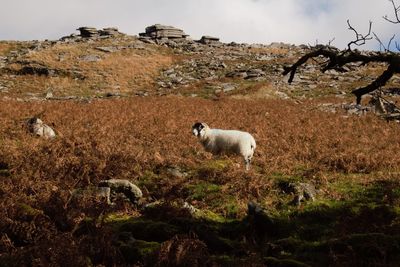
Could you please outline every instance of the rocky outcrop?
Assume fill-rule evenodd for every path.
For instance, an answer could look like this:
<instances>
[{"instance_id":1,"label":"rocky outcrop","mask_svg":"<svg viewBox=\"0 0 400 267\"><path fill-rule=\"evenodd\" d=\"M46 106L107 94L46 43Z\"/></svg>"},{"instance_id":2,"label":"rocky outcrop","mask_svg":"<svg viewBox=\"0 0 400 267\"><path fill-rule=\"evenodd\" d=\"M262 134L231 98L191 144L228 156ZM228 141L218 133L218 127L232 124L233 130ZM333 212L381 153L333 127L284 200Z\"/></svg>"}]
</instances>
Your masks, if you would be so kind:
<instances>
[{"instance_id":1,"label":"rocky outcrop","mask_svg":"<svg viewBox=\"0 0 400 267\"><path fill-rule=\"evenodd\" d=\"M218 44L220 43L220 39L218 37L206 36L202 36L200 40L199 39L199 43L206 44Z\"/></svg>"},{"instance_id":2,"label":"rocky outcrop","mask_svg":"<svg viewBox=\"0 0 400 267\"><path fill-rule=\"evenodd\" d=\"M160 39L186 39L188 36L183 30L176 28L172 26L168 26L159 24L154 24L154 25L146 27L145 32L143 33L139 33L139 36L143 38Z\"/></svg>"},{"instance_id":3,"label":"rocky outcrop","mask_svg":"<svg viewBox=\"0 0 400 267\"><path fill-rule=\"evenodd\" d=\"M107 37L120 35L123 34L119 32L117 28L114 27L104 28L101 30L97 30L96 28L92 27L79 27L81 28L76 29L80 31L80 36L84 38L95 38L100 36L104 36Z\"/></svg>"}]
</instances>

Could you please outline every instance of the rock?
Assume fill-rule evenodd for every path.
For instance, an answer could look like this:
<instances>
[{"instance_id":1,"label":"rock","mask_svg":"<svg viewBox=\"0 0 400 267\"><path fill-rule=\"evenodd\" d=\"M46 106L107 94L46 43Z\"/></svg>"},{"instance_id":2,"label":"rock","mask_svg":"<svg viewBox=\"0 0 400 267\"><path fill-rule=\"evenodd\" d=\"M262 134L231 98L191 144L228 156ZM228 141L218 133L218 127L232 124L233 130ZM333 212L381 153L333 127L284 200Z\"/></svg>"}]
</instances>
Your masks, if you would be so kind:
<instances>
[{"instance_id":1,"label":"rock","mask_svg":"<svg viewBox=\"0 0 400 267\"><path fill-rule=\"evenodd\" d=\"M122 96L121 93L117 92L107 92L106 94L105 92L105 97L109 98L114 97L120 97Z\"/></svg>"},{"instance_id":2,"label":"rock","mask_svg":"<svg viewBox=\"0 0 400 267\"><path fill-rule=\"evenodd\" d=\"M48 99L54 98L53 97L53 93L50 91L49 90L46 94L45 98Z\"/></svg>"},{"instance_id":3,"label":"rock","mask_svg":"<svg viewBox=\"0 0 400 267\"><path fill-rule=\"evenodd\" d=\"M96 47L96 49L103 52L110 53L118 51L118 48L114 47Z\"/></svg>"},{"instance_id":4,"label":"rock","mask_svg":"<svg viewBox=\"0 0 400 267\"><path fill-rule=\"evenodd\" d=\"M247 78L248 74L247 76L247 71L245 70L235 70L237 71L230 72L226 74L226 77L234 78L236 77L241 78L245 78L243 79Z\"/></svg>"},{"instance_id":5,"label":"rock","mask_svg":"<svg viewBox=\"0 0 400 267\"><path fill-rule=\"evenodd\" d=\"M46 139L50 139L56 137L56 135L53 129L46 124L44 124L42 120L36 117L33 117L28 120L26 124L29 131L33 134L38 136L43 137Z\"/></svg>"},{"instance_id":6,"label":"rock","mask_svg":"<svg viewBox=\"0 0 400 267\"><path fill-rule=\"evenodd\" d=\"M368 107L362 106L359 104L342 104L342 106L341 106L348 114L353 115L364 115L369 111L371 111L371 107Z\"/></svg>"},{"instance_id":7,"label":"rock","mask_svg":"<svg viewBox=\"0 0 400 267\"><path fill-rule=\"evenodd\" d=\"M316 197L316 192L315 186L309 183L288 183L285 191L289 192L290 193L294 193L294 198L291 203L297 205L298 207L301 203L301 201L306 201L304 200L311 201L315 201Z\"/></svg>"},{"instance_id":8,"label":"rock","mask_svg":"<svg viewBox=\"0 0 400 267\"><path fill-rule=\"evenodd\" d=\"M42 64L38 63L28 63L28 64L24 66L19 70L18 69L17 74L22 75L28 75L51 76L55 76L56 72L56 71Z\"/></svg>"},{"instance_id":9,"label":"rock","mask_svg":"<svg viewBox=\"0 0 400 267\"><path fill-rule=\"evenodd\" d=\"M235 84L229 83L223 83L222 85L221 83L222 89L222 91L225 92L229 92L235 90L237 89L235 88L237 88Z\"/></svg>"},{"instance_id":10,"label":"rock","mask_svg":"<svg viewBox=\"0 0 400 267\"><path fill-rule=\"evenodd\" d=\"M101 37L102 36L113 36L122 35L122 33L118 31L118 28L114 27L110 27L106 28L102 28L104 29L98 31Z\"/></svg>"},{"instance_id":11,"label":"rock","mask_svg":"<svg viewBox=\"0 0 400 267\"><path fill-rule=\"evenodd\" d=\"M206 36L202 36L200 40L199 39L199 43L206 44L219 43L219 39L220 40L218 37Z\"/></svg>"},{"instance_id":12,"label":"rock","mask_svg":"<svg viewBox=\"0 0 400 267\"><path fill-rule=\"evenodd\" d=\"M187 202L184 202L183 206L183 210L184 209L188 210L191 215L195 214L197 211L198 213L198 209L197 209L193 206Z\"/></svg>"},{"instance_id":13,"label":"rock","mask_svg":"<svg viewBox=\"0 0 400 267\"><path fill-rule=\"evenodd\" d=\"M92 27L88 27L84 26L86 27L81 27L76 30L80 30L80 37L85 38L112 37L120 35L123 35L123 33L119 32L117 28L113 27L104 28L101 30L97 30L96 28ZM75 37L71 34L69 37L64 37L60 39L63 41L70 39Z\"/></svg>"},{"instance_id":14,"label":"rock","mask_svg":"<svg viewBox=\"0 0 400 267\"><path fill-rule=\"evenodd\" d=\"M285 93L280 91L276 91L275 94L278 98L285 100L290 99L290 97Z\"/></svg>"},{"instance_id":15,"label":"rock","mask_svg":"<svg viewBox=\"0 0 400 267\"><path fill-rule=\"evenodd\" d=\"M110 189L110 193L112 194L121 193L125 195L130 201L131 203L136 204L137 204L139 199L143 196L142 192L139 187L127 180L119 179L110 179L108 180L103 180L99 182L98 186L101 187L109 187Z\"/></svg>"},{"instance_id":16,"label":"rock","mask_svg":"<svg viewBox=\"0 0 400 267\"><path fill-rule=\"evenodd\" d=\"M138 96L145 97L149 96L149 93L146 91L141 90L134 93L136 94L134 95Z\"/></svg>"},{"instance_id":17,"label":"rock","mask_svg":"<svg viewBox=\"0 0 400 267\"><path fill-rule=\"evenodd\" d=\"M308 200L315 201L317 192L314 185L307 183L299 183L299 184L295 186L295 192L297 192L297 194L294 200L298 206L303 199Z\"/></svg>"},{"instance_id":18,"label":"rock","mask_svg":"<svg viewBox=\"0 0 400 267\"><path fill-rule=\"evenodd\" d=\"M247 74L246 79L256 78L258 77L265 76L265 72L263 70L259 69L251 69L247 71Z\"/></svg>"},{"instance_id":19,"label":"rock","mask_svg":"<svg viewBox=\"0 0 400 267\"><path fill-rule=\"evenodd\" d=\"M85 26L86 27L81 27L76 30L79 30L80 32L80 36L84 38L91 38L99 36L99 33L97 29L93 27L89 27Z\"/></svg>"},{"instance_id":20,"label":"rock","mask_svg":"<svg viewBox=\"0 0 400 267\"><path fill-rule=\"evenodd\" d=\"M82 188L74 189L71 194L71 199L75 204L79 204L83 199L87 198L92 199L96 199L105 200L107 204L111 205L112 204L110 196L111 195L111 191L110 187L96 187L90 186L86 188Z\"/></svg>"},{"instance_id":21,"label":"rock","mask_svg":"<svg viewBox=\"0 0 400 267\"><path fill-rule=\"evenodd\" d=\"M170 26L163 25L159 24L156 24L151 26L146 27L146 28L144 33L139 33L140 38L141 37L149 37L153 39L186 39L189 35L185 34L183 30Z\"/></svg>"},{"instance_id":22,"label":"rock","mask_svg":"<svg viewBox=\"0 0 400 267\"><path fill-rule=\"evenodd\" d=\"M178 178L183 178L187 176L188 174L184 172L182 172L180 168L174 167L172 167L167 169L167 172L171 175Z\"/></svg>"},{"instance_id":23,"label":"rock","mask_svg":"<svg viewBox=\"0 0 400 267\"><path fill-rule=\"evenodd\" d=\"M376 96L372 97L369 103L369 104L375 108L375 113L380 114L400 113L400 108L399 108L393 103L379 96Z\"/></svg>"},{"instance_id":24,"label":"rock","mask_svg":"<svg viewBox=\"0 0 400 267\"><path fill-rule=\"evenodd\" d=\"M101 57L97 55L86 55L84 57L83 55L80 59L83 61L88 62L96 62L101 61Z\"/></svg>"}]
</instances>

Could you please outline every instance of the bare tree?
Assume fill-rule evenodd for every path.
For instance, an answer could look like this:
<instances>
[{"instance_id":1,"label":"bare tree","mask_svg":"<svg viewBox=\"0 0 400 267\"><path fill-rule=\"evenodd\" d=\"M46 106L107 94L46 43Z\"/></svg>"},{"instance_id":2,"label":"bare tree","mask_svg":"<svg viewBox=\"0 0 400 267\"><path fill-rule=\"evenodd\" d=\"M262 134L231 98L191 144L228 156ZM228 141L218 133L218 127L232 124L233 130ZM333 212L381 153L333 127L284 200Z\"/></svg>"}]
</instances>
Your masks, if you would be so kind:
<instances>
[{"instance_id":1,"label":"bare tree","mask_svg":"<svg viewBox=\"0 0 400 267\"><path fill-rule=\"evenodd\" d=\"M303 56L296 62L293 65L284 67L283 75L291 74L290 75L288 80L289 84L293 82L294 76L299 67L307 62L310 58L323 57L327 58L327 60L321 67L321 72L333 69L343 72L346 64L359 62L361 66L373 62L377 62L386 63L387 67L383 73L367 86L355 89L351 92L356 96L356 104L360 104L363 95L370 93L383 86L390 80L395 73L400 73L400 54L390 50L390 46L395 36L390 39L386 47L375 33L372 34L376 37L375 38L383 48L383 52L375 52L363 53L357 50L353 50L351 46L360 46L365 44L369 40L373 39L371 34L372 22L369 22L369 31L365 34L361 34L353 27L351 25L349 19L347 22L349 29L355 33L355 39L348 43L346 50L340 50L330 46L317 45L311 49L311 51ZM389 19L387 15L382 18L392 23L400 23L399 17L400 7L395 4L394 0L390 0L392 3L394 9L395 19ZM396 43L396 47L400 52L400 47L398 43Z\"/></svg>"}]
</instances>

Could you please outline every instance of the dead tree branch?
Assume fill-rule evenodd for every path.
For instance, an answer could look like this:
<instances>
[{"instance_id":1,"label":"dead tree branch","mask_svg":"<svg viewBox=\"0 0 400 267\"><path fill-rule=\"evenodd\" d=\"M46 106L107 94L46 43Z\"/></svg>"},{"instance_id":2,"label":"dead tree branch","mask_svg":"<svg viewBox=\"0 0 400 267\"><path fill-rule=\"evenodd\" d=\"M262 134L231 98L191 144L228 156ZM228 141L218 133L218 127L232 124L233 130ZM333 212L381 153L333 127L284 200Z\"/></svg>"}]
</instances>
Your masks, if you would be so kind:
<instances>
[{"instance_id":1,"label":"dead tree branch","mask_svg":"<svg viewBox=\"0 0 400 267\"><path fill-rule=\"evenodd\" d=\"M352 27L349 20L347 20L347 23L350 31L351 29L355 34L355 40L352 41L347 44L349 52L351 49L351 45L356 44L354 45L360 46L365 44L367 40L371 40L373 37L371 36L372 22L373 21L369 21L369 29L367 34L365 35L358 33L356 29Z\"/></svg>"},{"instance_id":2,"label":"dead tree branch","mask_svg":"<svg viewBox=\"0 0 400 267\"><path fill-rule=\"evenodd\" d=\"M395 0L390 0L390 1L392 4L394 11L395 17L394 21L393 19L389 19L388 15L383 16L383 18L387 21L391 23L396 24L400 23L399 10L400 12L400 5L398 6L396 6L396 5L394 1Z\"/></svg>"},{"instance_id":3,"label":"dead tree branch","mask_svg":"<svg viewBox=\"0 0 400 267\"><path fill-rule=\"evenodd\" d=\"M356 97L357 104L360 104L362 96L371 92L385 85L388 80L396 73L400 73L400 55L398 54L388 52L384 53L377 52L363 53L356 51L346 50L342 51L328 46L320 46L303 56L291 66L285 66L282 74L285 75L290 74L288 81L289 83L293 83L294 76L299 67L307 62L311 58L322 56L328 59L326 63L322 66L321 71L322 72L332 69L340 70L346 64L359 62L363 65L373 62L377 62L386 63L388 66L386 70L374 81L368 85L354 90L352 92Z\"/></svg>"},{"instance_id":4,"label":"dead tree branch","mask_svg":"<svg viewBox=\"0 0 400 267\"><path fill-rule=\"evenodd\" d=\"M388 46L385 46L378 36L374 33L373 34L375 38L378 42L380 44L380 48L384 48L382 49L386 52L390 52L390 48L391 44L393 41L395 37L395 34L391 37L387 45Z\"/></svg>"}]
</instances>

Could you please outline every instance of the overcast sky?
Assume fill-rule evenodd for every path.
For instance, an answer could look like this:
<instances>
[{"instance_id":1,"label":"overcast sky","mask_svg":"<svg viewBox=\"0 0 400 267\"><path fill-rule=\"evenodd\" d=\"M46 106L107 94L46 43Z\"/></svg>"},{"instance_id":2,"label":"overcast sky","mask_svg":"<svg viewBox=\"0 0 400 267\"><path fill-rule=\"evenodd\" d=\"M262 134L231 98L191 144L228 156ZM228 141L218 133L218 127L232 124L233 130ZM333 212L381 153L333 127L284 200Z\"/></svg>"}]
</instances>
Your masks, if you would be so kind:
<instances>
[{"instance_id":1,"label":"overcast sky","mask_svg":"<svg viewBox=\"0 0 400 267\"><path fill-rule=\"evenodd\" d=\"M400 40L400 25L393 25L383 20L382 16L386 14L393 18L393 9L390 1L386 0L141 0L0 0L0 40L37 40L49 39L53 40L72 33L77 33L76 29L81 26L92 26L97 28L116 27L122 32L133 35L143 31L145 27L157 23L175 26L182 29L194 39L198 39L203 35L210 35L220 37L223 42L269 43L274 42L281 42L297 44L313 44L317 43L326 44L335 37L334 45L343 49L348 42L354 38L354 33L348 30L346 20L350 19L351 24L361 33L367 33L369 20L373 21L373 30L383 40L388 40L395 33L399 33L398 40ZM377 48L377 41L370 41L365 48Z\"/></svg>"}]
</instances>

